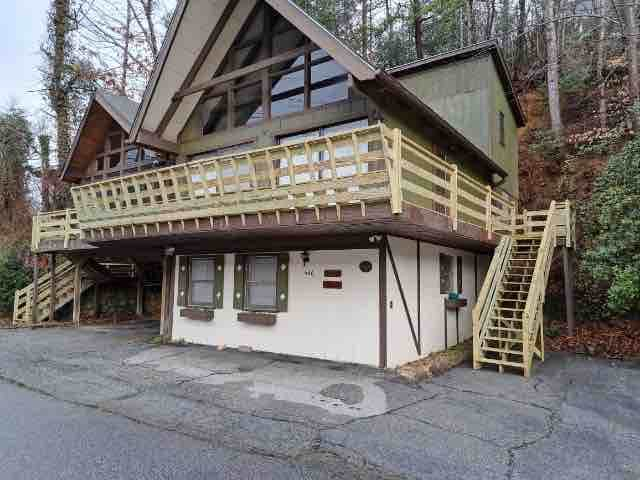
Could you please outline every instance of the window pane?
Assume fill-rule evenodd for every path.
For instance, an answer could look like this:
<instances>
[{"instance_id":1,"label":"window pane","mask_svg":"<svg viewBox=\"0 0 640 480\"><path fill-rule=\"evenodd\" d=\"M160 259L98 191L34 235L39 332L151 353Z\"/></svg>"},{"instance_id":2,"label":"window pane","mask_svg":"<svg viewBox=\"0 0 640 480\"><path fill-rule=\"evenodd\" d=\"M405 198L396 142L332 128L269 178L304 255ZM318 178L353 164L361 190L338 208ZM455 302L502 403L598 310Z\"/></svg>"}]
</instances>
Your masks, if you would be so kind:
<instances>
[{"instance_id":1,"label":"window pane","mask_svg":"<svg viewBox=\"0 0 640 480\"><path fill-rule=\"evenodd\" d=\"M311 90L311 106L313 107L320 106L339 101L344 100L348 98L348 84L346 80L336 83L336 84L321 88Z\"/></svg>"},{"instance_id":2,"label":"window pane","mask_svg":"<svg viewBox=\"0 0 640 480\"><path fill-rule=\"evenodd\" d=\"M443 254L439 254L440 272L440 294L446 294L452 291L452 287L453 283L452 281L453 273L453 257L449 255Z\"/></svg>"},{"instance_id":3,"label":"window pane","mask_svg":"<svg viewBox=\"0 0 640 480\"><path fill-rule=\"evenodd\" d=\"M214 298L214 286L213 282L194 282L191 286L191 303L199 305L213 304Z\"/></svg>"},{"instance_id":4,"label":"window pane","mask_svg":"<svg viewBox=\"0 0 640 480\"><path fill-rule=\"evenodd\" d=\"M254 285L248 285L248 291L249 305L252 307L261 307L274 308L276 304L275 302L276 290L275 285L267 285L258 284Z\"/></svg>"},{"instance_id":5,"label":"window pane","mask_svg":"<svg viewBox=\"0 0 640 480\"><path fill-rule=\"evenodd\" d=\"M275 308L276 304L276 282L277 260L274 256L255 256L249 258L247 277L247 301L249 308L265 307L266 308Z\"/></svg>"},{"instance_id":6,"label":"window pane","mask_svg":"<svg viewBox=\"0 0 640 480\"><path fill-rule=\"evenodd\" d=\"M203 134L206 134L227 129L228 119L228 99L226 94L209 100L204 104L210 107L209 119L203 129Z\"/></svg>"},{"instance_id":7,"label":"window pane","mask_svg":"<svg viewBox=\"0 0 640 480\"><path fill-rule=\"evenodd\" d=\"M191 268L191 277L192 281L213 281L215 272L213 259L192 259Z\"/></svg>"},{"instance_id":8,"label":"window pane","mask_svg":"<svg viewBox=\"0 0 640 480\"><path fill-rule=\"evenodd\" d=\"M136 165L138 156L138 152L137 148L135 148L127 151L127 167L131 167Z\"/></svg>"},{"instance_id":9,"label":"window pane","mask_svg":"<svg viewBox=\"0 0 640 480\"><path fill-rule=\"evenodd\" d=\"M118 154L109 155L108 159L109 161L109 168L117 168L120 162L120 153L116 153Z\"/></svg>"},{"instance_id":10,"label":"window pane","mask_svg":"<svg viewBox=\"0 0 640 480\"><path fill-rule=\"evenodd\" d=\"M304 70L299 70L275 78L275 83L272 89L271 96L272 96L271 111L272 117L282 116L291 113L303 111L304 107L304 96L301 90L304 86ZM304 56L300 56L291 65L279 65L278 68L297 67L304 64Z\"/></svg>"},{"instance_id":11,"label":"window pane","mask_svg":"<svg viewBox=\"0 0 640 480\"><path fill-rule=\"evenodd\" d=\"M237 89L235 92L235 126L239 126L252 125L264 120L264 114L262 108L262 87L260 83L256 83L247 87Z\"/></svg>"}]
</instances>

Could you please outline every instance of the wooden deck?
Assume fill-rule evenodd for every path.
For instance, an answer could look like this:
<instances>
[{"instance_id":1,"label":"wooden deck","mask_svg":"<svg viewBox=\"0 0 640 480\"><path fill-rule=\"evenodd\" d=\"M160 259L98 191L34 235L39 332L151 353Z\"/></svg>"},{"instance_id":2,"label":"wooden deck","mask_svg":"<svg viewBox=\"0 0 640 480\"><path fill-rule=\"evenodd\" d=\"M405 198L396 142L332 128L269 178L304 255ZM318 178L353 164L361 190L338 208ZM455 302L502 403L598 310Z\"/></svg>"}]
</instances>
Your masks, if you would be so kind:
<instances>
[{"instance_id":1,"label":"wooden deck","mask_svg":"<svg viewBox=\"0 0 640 480\"><path fill-rule=\"evenodd\" d=\"M445 243L467 240L494 244L494 233L501 229L501 218L515 218L515 204L507 195L471 177L404 136L401 131L378 125L335 134L330 136L219 157L204 158L173 166L75 187L71 190L75 209L41 214L34 220L33 251L79 250L123 240L162 239L176 235L200 237L221 234L259 233L263 235L285 235L386 232Z\"/></svg>"}]
</instances>

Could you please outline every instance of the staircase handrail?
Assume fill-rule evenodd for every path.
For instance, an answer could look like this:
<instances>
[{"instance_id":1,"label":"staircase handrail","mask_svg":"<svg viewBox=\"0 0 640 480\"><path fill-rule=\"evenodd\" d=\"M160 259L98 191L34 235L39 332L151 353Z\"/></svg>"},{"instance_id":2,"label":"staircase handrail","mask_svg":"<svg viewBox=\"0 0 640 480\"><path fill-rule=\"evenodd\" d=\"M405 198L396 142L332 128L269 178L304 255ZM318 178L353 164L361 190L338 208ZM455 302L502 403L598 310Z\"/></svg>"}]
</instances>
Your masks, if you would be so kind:
<instances>
[{"instance_id":1,"label":"staircase handrail","mask_svg":"<svg viewBox=\"0 0 640 480\"><path fill-rule=\"evenodd\" d=\"M527 365L532 352L532 347L535 343L535 336L537 332L537 327L542 317L542 307L544 303L547 281L555 246L556 238L555 218L556 212L556 202L552 201L549 208L544 230L538 251L530 288L527 298L523 315L523 353L525 365Z\"/></svg>"},{"instance_id":2,"label":"staircase handrail","mask_svg":"<svg viewBox=\"0 0 640 480\"><path fill-rule=\"evenodd\" d=\"M472 311L474 343L474 360L480 359L480 347L482 339L486 332L486 327L488 318L494 308L497 298L497 292L506 271L513 243L513 239L509 234L501 237L498 247L496 249L475 305Z\"/></svg>"}]
</instances>

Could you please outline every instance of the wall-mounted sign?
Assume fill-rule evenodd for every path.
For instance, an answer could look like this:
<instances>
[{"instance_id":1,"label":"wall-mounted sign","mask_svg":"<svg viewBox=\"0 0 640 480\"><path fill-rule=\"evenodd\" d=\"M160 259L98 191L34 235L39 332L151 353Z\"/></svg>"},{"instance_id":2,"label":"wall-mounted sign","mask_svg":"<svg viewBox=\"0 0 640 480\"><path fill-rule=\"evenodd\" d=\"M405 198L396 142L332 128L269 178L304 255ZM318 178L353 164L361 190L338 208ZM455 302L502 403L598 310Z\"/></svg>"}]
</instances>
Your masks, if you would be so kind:
<instances>
[{"instance_id":1,"label":"wall-mounted sign","mask_svg":"<svg viewBox=\"0 0 640 480\"><path fill-rule=\"evenodd\" d=\"M323 272L324 279L322 284L324 289L342 289L342 270L338 269L325 269Z\"/></svg>"}]
</instances>

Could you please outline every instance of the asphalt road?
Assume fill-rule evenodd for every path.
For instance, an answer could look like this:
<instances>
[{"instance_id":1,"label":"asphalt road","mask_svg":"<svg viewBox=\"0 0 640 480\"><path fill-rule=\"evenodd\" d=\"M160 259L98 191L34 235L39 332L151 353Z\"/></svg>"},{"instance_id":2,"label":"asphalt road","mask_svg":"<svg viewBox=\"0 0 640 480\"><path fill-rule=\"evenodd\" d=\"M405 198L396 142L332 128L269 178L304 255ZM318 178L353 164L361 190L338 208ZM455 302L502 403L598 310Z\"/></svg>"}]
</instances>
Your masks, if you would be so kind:
<instances>
[{"instance_id":1,"label":"asphalt road","mask_svg":"<svg viewBox=\"0 0 640 480\"><path fill-rule=\"evenodd\" d=\"M297 478L292 468L280 462L220 448L212 448L207 442L193 439L177 433L147 426L123 417L68 403L8 383L0 383L0 478L10 480L62 479L67 480L110 479L200 479L227 478L239 479L258 478Z\"/></svg>"},{"instance_id":2,"label":"asphalt road","mask_svg":"<svg viewBox=\"0 0 640 480\"><path fill-rule=\"evenodd\" d=\"M551 355L530 380L485 369L458 368L427 383L405 384L392 373L376 369L260 353L247 353L194 346L156 346L148 342L156 330L136 327L0 331L0 480L105 479L307 479L314 480L387 479L626 480L640 479L640 369L637 364L610 362L582 357Z\"/></svg>"}]
</instances>

